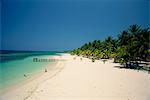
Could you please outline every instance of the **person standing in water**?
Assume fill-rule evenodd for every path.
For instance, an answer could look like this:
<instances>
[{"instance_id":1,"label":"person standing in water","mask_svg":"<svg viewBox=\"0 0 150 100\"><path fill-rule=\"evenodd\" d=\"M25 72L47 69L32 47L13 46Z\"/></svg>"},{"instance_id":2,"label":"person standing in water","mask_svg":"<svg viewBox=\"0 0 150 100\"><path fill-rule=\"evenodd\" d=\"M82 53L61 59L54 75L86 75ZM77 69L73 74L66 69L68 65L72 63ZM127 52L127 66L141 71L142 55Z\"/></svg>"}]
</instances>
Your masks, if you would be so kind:
<instances>
[{"instance_id":1,"label":"person standing in water","mask_svg":"<svg viewBox=\"0 0 150 100\"><path fill-rule=\"evenodd\" d=\"M47 72L47 69L45 69L45 72Z\"/></svg>"}]
</instances>

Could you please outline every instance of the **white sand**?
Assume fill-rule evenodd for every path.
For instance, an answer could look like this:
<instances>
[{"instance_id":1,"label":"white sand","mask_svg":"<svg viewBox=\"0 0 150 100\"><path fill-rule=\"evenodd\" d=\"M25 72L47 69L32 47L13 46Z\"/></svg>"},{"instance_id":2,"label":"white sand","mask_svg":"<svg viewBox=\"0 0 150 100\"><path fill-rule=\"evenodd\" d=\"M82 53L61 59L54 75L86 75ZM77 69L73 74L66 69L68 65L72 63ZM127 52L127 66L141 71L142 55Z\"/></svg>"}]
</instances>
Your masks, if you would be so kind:
<instances>
[{"instance_id":1,"label":"white sand","mask_svg":"<svg viewBox=\"0 0 150 100\"><path fill-rule=\"evenodd\" d=\"M114 66L118 66L118 64L115 64L111 62L106 62L105 64L101 61L97 61L93 63L89 59L85 58L83 58L81 62L80 57L76 57L75 61L72 56L68 55L65 55L60 58L57 59L64 59L68 60L64 62L60 61L56 67L52 72L49 72L30 82L18 88L12 90L8 92L1 95L1 99L4 100L150 100L150 74L141 71L139 72L134 70L124 69L115 68ZM42 79L48 78L47 79L43 81Z\"/></svg>"}]
</instances>

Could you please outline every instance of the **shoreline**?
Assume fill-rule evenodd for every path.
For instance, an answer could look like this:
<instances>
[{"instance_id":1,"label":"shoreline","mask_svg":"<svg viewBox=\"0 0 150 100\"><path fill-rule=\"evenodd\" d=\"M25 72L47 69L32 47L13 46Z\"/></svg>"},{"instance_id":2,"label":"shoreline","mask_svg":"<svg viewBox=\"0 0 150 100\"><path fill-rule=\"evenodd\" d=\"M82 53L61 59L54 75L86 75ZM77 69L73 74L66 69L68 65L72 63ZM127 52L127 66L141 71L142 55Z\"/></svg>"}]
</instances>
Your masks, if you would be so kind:
<instances>
[{"instance_id":1,"label":"shoreline","mask_svg":"<svg viewBox=\"0 0 150 100\"><path fill-rule=\"evenodd\" d=\"M20 84L25 83L26 81L33 79L34 77L41 75L44 72L42 70L44 70L45 68L47 68L47 64L48 66L50 65L50 66L55 66L57 62L56 61L55 62L54 61L49 63L49 62L47 62L45 63L45 62L43 62L41 64L39 64L39 66L37 66L38 65L38 62L36 63L36 62L32 62L32 60L34 57L39 57L39 56L31 56L31 57L28 57L26 59L23 59L23 60L10 61L10 62L8 62L8 64L6 62L7 66L6 67L8 66L11 66L13 68L13 67L19 66L21 68L21 67L24 68L24 71L23 70L21 70L20 69L18 70L18 69L15 69L15 70L14 69L12 69L12 71L14 71L15 72L16 70L17 74L16 75L18 74L19 77L16 76L13 76L13 74L12 75L13 77L11 77L11 78L7 79L7 77L6 78L7 79L6 82L3 83L3 84L0 84L2 86L0 87L0 95L3 91L6 91ZM57 55L53 55L52 57L51 55L49 56L49 55L47 55L45 56L44 54L43 56L40 56L41 59L43 57L45 58L46 57L46 58L51 58ZM9 74L8 71L6 70L6 72L5 71L3 71L4 74L8 73ZM7 84L7 80L10 80L10 83L9 84ZM5 63L4 63L4 66L2 65L3 67L5 67ZM1 81L5 81L5 80L1 80ZM49 69L52 67L49 67ZM11 70L9 71L11 73ZM29 70L28 68L30 68ZM11 81L11 79L13 80ZM5 83L6 83L6 86ZM29 63L28 62L29 62ZM3 63L2 63L3 64ZM14 64L15 63L15 64ZM43 64L42 64L43 63ZM13 64L13 65L12 65ZM29 66L29 67L28 67ZM31 68L30 67L31 67ZM34 68L33 68L34 67ZM27 69L27 70L26 69Z\"/></svg>"},{"instance_id":2,"label":"shoreline","mask_svg":"<svg viewBox=\"0 0 150 100\"><path fill-rule=\"evenodd\" d=\"M140 72L134 71L136 70L114 68L118 65L120 64L112 63L110 60L104 63L101 61L95 60L97 61L93 62L90 59L77 56L73 56L66 54L67 55L63 55L59 58L56 57L56 59L64 59L67 61L59 61L52 71L53 73L50 74L46 73L42 76L37 78L39 79L39 80L35 79L22 87L18 89L16 89L11 92L2 95L2 100L50 100L48 99L57 100L101 100L99 99L106 100L149 100L150 96L150 91L149 93L150 87L150 75L141 71ZM47 77L42 81L42 77ZM39 84L35 86L36 82L40 83ZM30 87L30 90L25 89ZM40 79L42 82L39 81ZM76 57L76 59L73 58Z\"/></svg>"},{"instance_id":3,"label":"shoreline","mask_svg":"<svg viewBox=\"0 0 150 100\"><path fill-rule=\"evenodd\" d=\"M60 58L60 55L51 55L53 56L46 55L46 58L45 58L45 54L43 57L43 58L40 57L40 59L48 59L53 59L51 60L52 62L48 64L47 65L47 61L46 63L44 62L40 62L43 63L43 69L42 67L39 69L32 70L34 71L32 72L22 73L22 78L21 76L22 79L17 80L15 83L14 85L14 83L9 85L6 87L5 86L1 88L0 89L0 94L4 93L3 92L11 90L11 88L18 86L17 85L21 86L21 84L24 84L31 80L32 80L40 76L45 73L45 69L49 70L49 71L55 67L60 60L55 60L55 58L58 59ZM31 59L31 60L38 57L39 56L33 56L26 59ZM40 63L38 62L34 62L33 60L33 63ZM13 62L15 61L11 61L11 63ZM21 61L16 61L19 62Z\"/></svg>"},{"instance_id":4,"label":"shoreline","mask_svg":"<svg viewBox=\"0 0 150 100\"><path fill-rule=\"evenodd\" d=\"M19 81L19 83L11 85L7 87L6 87L2 89L4 90L0 91L0 95L8 92L13 90L14 89L19 87L17 86L21 86L21 87L25 85L29 82L31 82L31 81L36 79L41 76L45 73L44 70L43 68L43 70L39 70L35 72L34 71L34 75L28 76L24 77L26 76L22 76L22 78L28 78L21 81ZM50 70L51 69L56 66L57 66L57 63L59 62L55 62L48 67L46 68Z\"/></svg>"},{"instance_id":5,"label":"shoreline","mask_svg":"<svg viewBox=\"0 0 150 100\"><path fill-rule=\"evenodd\" d=\"M21 93L18 92L21 95L25 98L27 97L34 92L36 88L37 88L39 84L53 77L61 71L64 66L65 62L66 61L58 61L54 62L55 63L49 65L46 67L47 71L46 73L44 70L45 69L37 71L34 75L30 76L31 77L27 79L22 81L21 82L9 87L4 89L5 90L0 91L0 98L4 96L5 98L5 95L13 94L13 92L16 92L17 93L17 91L20 91ZM51 56L51 58L54 58L59 59L60 56ZM33 91L30 93L28 93L28 91Z\"/></svg>"}]
</instances>

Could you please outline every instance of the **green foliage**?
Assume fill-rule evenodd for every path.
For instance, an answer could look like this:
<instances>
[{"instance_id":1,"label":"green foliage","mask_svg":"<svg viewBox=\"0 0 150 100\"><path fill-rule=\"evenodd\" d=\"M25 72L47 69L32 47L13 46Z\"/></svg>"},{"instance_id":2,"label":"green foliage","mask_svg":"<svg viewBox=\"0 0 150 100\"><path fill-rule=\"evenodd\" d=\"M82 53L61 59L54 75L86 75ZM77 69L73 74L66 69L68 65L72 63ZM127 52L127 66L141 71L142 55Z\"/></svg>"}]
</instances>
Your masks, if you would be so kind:
<instances>
[{"instance_id":1,"label":"green foliage","mask_svg":"<svg viewBox=\"0 0 150 100\"><path fill-rule=\"evenodd\" d=\"M149 43L150 36L150 32L149 28L143 29L140 26L136 25L132 25L126 30L124 30L119 34L117 39L114 39L111 37L110 36L105 39L104 41L96 40L93 41L85 44L79 48L77 49L72 50L70 53L74 55L81 55L85 57L92 58L93 63L95 60L96 59L107 59L114 58L114 61L126 65L142 60L145 61L150 61L150 41Z\"/></svg>"},{"instance_id":2,"label":"green foliage","mask_svg":"<svg viewBox=\"0 0 150 100\"><path fill-rule=\"evenodd\" d=\"M92 58L92 62L95 62L95 58Z\"/></svg>"}]
</instances>

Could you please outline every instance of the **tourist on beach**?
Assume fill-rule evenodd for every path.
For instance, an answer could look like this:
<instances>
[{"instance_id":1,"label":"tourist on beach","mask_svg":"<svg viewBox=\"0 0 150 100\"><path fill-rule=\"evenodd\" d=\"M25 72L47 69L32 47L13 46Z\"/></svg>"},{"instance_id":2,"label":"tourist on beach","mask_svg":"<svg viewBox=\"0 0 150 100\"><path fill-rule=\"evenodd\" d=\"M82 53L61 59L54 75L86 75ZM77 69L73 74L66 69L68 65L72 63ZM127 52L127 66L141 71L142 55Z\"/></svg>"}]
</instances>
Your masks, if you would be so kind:
<instances>
[{"instance_id":1,"label":"tourist on beach","mask_svg":"<svg viewBox=\"0 0 150 100\"><path fill-rule=\"evenodd\" d=\"M25 75L24 73L24 77L27 77L26 73Z\"/></svg>"},{"instance_id":2,"label":"tourist on beach","mask_svg":"<svg viewBox=\"0 0 150 100\"><path fill-rule=\"evenodd\" d=\"M45 72L47 72L47 69L45 69Z\"/></svg>"}]
</instances>

